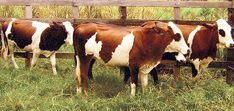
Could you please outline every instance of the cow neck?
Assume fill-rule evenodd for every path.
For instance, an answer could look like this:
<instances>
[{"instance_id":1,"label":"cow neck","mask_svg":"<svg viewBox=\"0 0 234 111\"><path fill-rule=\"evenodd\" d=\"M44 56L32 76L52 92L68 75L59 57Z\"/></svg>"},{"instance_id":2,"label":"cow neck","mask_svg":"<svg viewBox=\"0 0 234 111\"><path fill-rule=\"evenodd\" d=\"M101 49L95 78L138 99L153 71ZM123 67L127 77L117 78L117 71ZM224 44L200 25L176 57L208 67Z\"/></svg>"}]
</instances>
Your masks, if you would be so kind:
<instances>
[{"instance_id":1,"label":"cow neck","mask_svg":"<svg viewBox=\"0 0 234 111\"><path fill-rule=\"evenodd\" d=\"M204 59L208 57L210 57L214 59L216 56L217 47L216 45L218 42L218 31L217 33L218 28L217 27L213 27L209 29L204 27L199 31L198 32L200 33L196 33L195 37L194 37L192 49L192 53L190 58L192 59L199 58L200 60Z\"/></svg>"},{"instance_id":2,"label":"cow neck","mask_svg":"<svg viewBox=\"0 0 234 111\"><path fill-rule=\"evenodd\" d=\"M58 50L65 42L65 40L64 42L65 38L59 37L60 35L56 33L53 33L57 35L51 35L50 32L50 27L47 28L43 31L41 35L41 39L39 45L39 47L41 50L54 51Z\"/></svg>"},{"instance_id":3,"label":"cow neck","mask_svg":"<svg viewBox=\"0 0 234 111\"><path fill-rule=\"evenodd\" d=\"M156 62L157 61L161 60L161 58L163 54L164 53L167 46L171 43L173 39L172 36L170 37L167 35L162 35L158 34L157 36L154 36L154 33L156 33L151 31L153 30L147 30L142 33L144 33L142 37L142 43L144 51L143 50L144 54L144 58L147 58L147 61L151 61L151 59Z\"/></svg>"}]
</instances>

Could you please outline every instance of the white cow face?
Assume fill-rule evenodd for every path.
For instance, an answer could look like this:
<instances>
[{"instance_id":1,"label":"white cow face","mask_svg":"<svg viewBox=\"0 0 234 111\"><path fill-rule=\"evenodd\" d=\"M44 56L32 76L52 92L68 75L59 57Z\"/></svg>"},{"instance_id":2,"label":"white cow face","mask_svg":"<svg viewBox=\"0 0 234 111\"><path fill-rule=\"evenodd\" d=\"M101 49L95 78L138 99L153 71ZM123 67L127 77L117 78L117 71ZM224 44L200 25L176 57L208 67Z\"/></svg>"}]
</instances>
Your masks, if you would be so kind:
<instances>
[{"instance_id":1,"label":"white cow face","mask_svg":"<svg viewBox=\"0 0 234 111\"><path fill-rule=\"evenodd\" d=\"M172 42L167 46L166 50L169 52L178 52L183 54L187 54L189 52L189 48L186 43L181 31L173 22L169 22L168 24L168 28L169 27L173 30L174 34L174 38Z\"/></svg>"},{"instance_id":2,"label":"white cow face","mask_svg":"<svg viewBox=\"0 0 234 111\"><path fill-rule=\"evenodd\" d=\"M66 30L68 33L67 34L67 38L65 39L65 43L69 45L72 45L73 43L73 35L74 29L71 23L67 21L65 22L63 22L64 27L65 25Z\"/></svg>"},{"instance_id":3,"label":"white cow face","mask_svg":"<svg viewBox=\"0 0 234 111\"><path fill-rule=\"evenodd\" d=\"M232 38L231 31L231 27L225 20L221 19L220 19L215 22L217 22L218 30L219 38L219 42L221 46L229 47L233 45L234 45L234 42Z\"/></svg>"}]
</instances>

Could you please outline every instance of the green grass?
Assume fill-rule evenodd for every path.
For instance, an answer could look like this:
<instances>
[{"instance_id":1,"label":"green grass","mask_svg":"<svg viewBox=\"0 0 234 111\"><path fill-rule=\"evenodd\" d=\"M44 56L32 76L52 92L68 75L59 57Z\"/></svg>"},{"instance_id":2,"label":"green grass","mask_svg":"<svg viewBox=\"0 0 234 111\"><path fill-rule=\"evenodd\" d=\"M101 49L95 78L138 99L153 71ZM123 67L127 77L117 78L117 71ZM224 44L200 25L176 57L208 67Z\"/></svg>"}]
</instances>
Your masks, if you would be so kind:
<instances>
[{"instance_id":1,"label":"green grass","mask_svg":"<svg viewBox=\"0 0 234 111\"><path fill-rule=\"evenodd\" d=\"M10 63L8 67L0 67L0 110L39 110L37 111L46 110L78 110L82 111L89 110L139 110L139 111L146 110L207 110L234 110L234 87L227 85L220 69L213 69L205 70L201 77L201 80L197 81L192 80L190 70L189 68L182 68L180 78L181 80L175 81L172 76L168 76L164 74L160 74L161 86L155 87L152 83L152 79L149 80L149 84L143 93L142 91L138 90L136 97L129 97L130 89L129 85L124 85L118 68L107 67L101 64L96 63L93 70L94 74L94 81L90 82L90 87L89 96L87 97L83 95L77 95L75 89L75 78L73 60L69 60L57 59L58 76L52 75L50 63L48 59L39 59L35 68L31 71L25 68L24 67L24 59L16 59L21 69L13 69ZM4 66L4 62L1 59L0 65Z\"/></svg>"}]
</instances>

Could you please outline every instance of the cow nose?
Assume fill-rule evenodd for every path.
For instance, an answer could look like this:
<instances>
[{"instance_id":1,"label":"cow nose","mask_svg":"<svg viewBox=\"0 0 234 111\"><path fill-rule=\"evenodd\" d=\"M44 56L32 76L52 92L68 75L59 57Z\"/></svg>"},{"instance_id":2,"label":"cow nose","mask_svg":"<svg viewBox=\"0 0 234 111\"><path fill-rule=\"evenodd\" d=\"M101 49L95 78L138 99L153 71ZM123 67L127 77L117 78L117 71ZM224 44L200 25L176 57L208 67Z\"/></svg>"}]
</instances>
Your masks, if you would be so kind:
<instances>
[{"instance_id":1,"label":"cow nose","mask_svg":"<svg viewBox=\"0 0 234 111\"><path fill-rule=\"evenodd\" d=\"M230 44L230 47L234 47L234 44Z\"/></svg>"}]
</instances>

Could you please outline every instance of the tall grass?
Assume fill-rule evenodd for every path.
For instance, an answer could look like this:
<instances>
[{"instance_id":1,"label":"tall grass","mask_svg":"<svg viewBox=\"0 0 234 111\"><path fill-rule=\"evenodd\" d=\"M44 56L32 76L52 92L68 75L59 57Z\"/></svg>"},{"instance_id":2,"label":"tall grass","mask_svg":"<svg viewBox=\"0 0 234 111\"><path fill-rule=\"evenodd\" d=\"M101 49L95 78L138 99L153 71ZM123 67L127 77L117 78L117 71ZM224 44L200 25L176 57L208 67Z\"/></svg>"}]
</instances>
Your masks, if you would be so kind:
<instances>
[{"instance_id":1,"label":"tall grass","mask_svg":"<svg viewBox=\"0 0 234 111\"><path fill-rule=\"evenodd\" d=\"M127 7L127 18L130 19L140 19L169 20L173 20L173 8L151 7ZM214 21L220 18L228 19L227 18L227 9L221 8L181 8L181 18L184 20L195 20ZM118 19L119 17L119 11L117 6L82 6L77 10L79 13L79 18L83 19L84 18L89 18L94 19L92 18L105 19ZM71 18L72 8L71 6L33 6L33 18ZM23 18L24 16L24 6L0 6L0 17L5 17L9 18L12 17L19 18Z\"/></svg>"}]
</instances>

